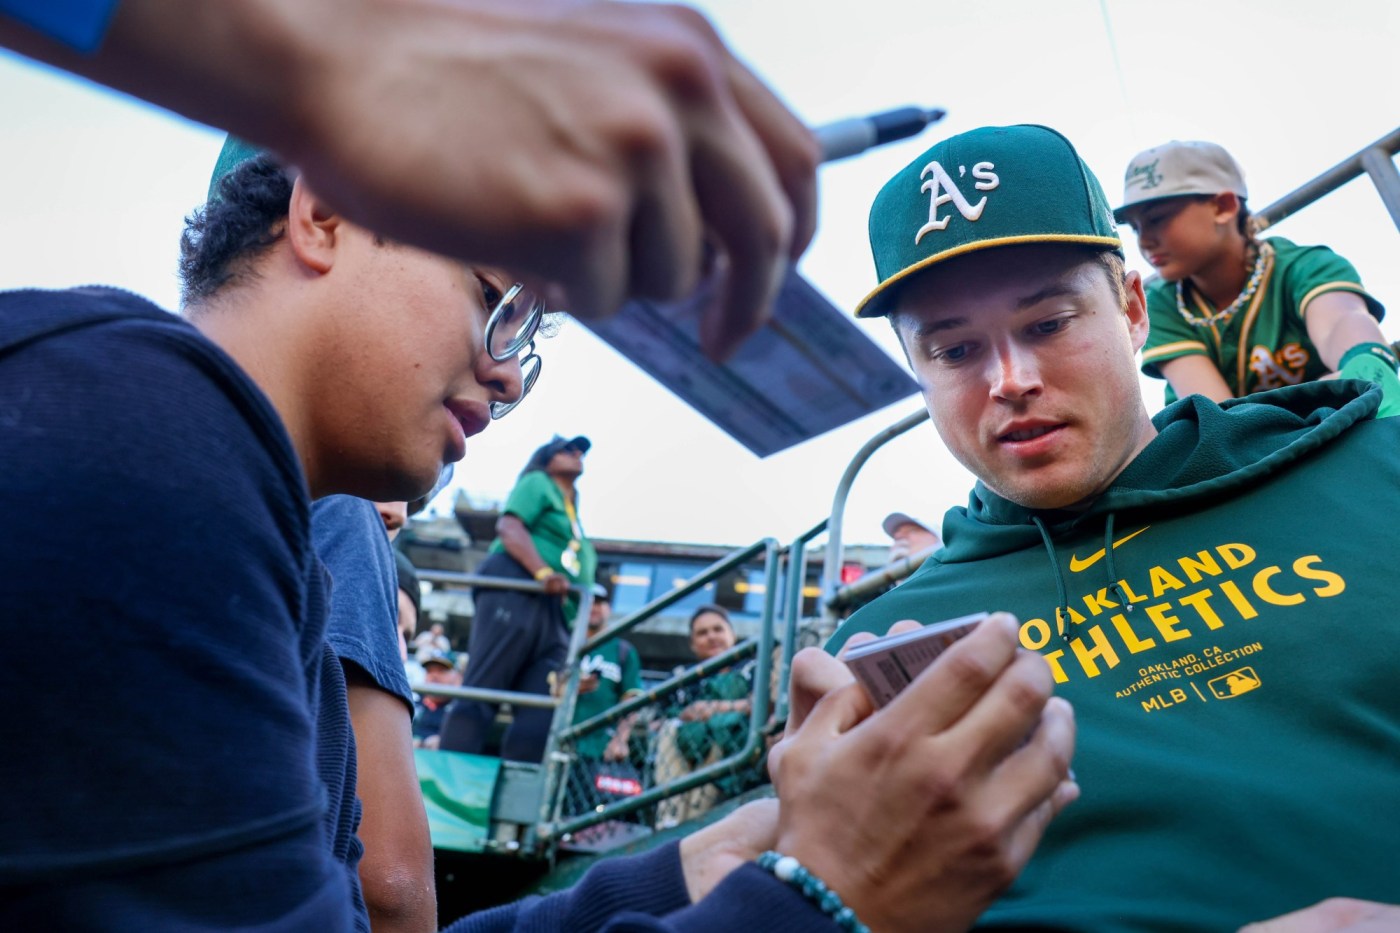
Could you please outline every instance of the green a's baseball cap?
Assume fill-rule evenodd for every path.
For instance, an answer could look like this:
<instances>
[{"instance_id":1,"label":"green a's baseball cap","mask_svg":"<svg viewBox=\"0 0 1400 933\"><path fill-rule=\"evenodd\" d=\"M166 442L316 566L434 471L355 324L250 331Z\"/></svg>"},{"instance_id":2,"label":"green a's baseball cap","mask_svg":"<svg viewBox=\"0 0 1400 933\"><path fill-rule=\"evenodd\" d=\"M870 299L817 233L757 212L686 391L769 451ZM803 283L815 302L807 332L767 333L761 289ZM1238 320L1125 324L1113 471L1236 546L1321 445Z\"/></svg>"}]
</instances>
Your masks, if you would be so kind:
<instances>
[{"instance_id":1,"label":"green a's baseball cap","mask_svg":"<svg viewBox=\"0 0 1400 933\"><path fill-rule=\"evenodd\" d=\"M1122 245L1102 187L1066 138L1052 129L1035 125L978 128L937 143L894 176L879 192L870 211L869 234L879 285L857 305L856 317L879 317L890 313L900 287L913 275L936 264L980 249L1036 243L1074 243L1122 254Z\"/></svg>"},{"instance_id":2,"label":"green a's baseball cap","mask_svg":"<svg viewBox=\"0 0 1400 933\"><path fill-rule=\"evenodd\" d=\"M261 149L229 134L226 138L213 170L207 194L207 200L212 201L217 198L218 187L223 178L232 172L238 165L263 153Z\"/></svg>"}]
</instances>

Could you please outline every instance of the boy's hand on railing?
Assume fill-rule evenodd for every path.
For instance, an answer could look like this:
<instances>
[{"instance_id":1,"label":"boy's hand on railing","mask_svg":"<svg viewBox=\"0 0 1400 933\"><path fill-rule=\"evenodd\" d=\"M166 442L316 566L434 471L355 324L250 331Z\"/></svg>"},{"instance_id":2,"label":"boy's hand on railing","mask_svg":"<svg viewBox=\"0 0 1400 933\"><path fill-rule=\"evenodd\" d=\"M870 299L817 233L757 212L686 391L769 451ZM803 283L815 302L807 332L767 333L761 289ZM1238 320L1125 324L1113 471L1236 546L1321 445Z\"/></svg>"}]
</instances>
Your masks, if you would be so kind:
<instances>
[{"instance_id":1,"label":"boy's hand on railing","mask_svg":"<svg viewBox=\"0 0 1400 933\"><path fill-rule=\"evenodd\" d=\"M1050 697L1054 681L1040 656L1018 649L1018 628L1012 617L996 613L946 652L887 707L876 712L868 695L834 659L804 652L794 659L791 731L769 759L781 802L778 851L793 856L843 898L865 924L883 932L965 930L1022 869L1053 816L1078 796L1078 787L1067 777L1074 744L1074 719L1068 703Z\"/></svg>"}]
</instances>

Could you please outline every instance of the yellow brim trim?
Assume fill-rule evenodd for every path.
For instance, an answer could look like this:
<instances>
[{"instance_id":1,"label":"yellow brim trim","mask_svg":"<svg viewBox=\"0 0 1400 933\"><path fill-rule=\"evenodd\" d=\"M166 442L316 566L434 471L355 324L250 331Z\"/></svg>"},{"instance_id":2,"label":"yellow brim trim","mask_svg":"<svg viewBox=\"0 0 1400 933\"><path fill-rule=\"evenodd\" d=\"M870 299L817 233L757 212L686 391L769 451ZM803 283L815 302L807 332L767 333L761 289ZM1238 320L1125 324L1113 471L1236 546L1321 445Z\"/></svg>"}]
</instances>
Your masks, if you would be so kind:
<instances>
[{"instance_id":1,"label":"yellow brim trim","mask_svg":"<svg viewBox=\"0 0 1400 933\"><path fill-rule=\"evenodd\" d=\"M1043 234L999 238L972 242L925 258L903 269L880 284L859 302L854 313L857 318L885 316L889 311L871 307L877 299L888 294L891 289L910 276L935 264L958 256L987 248L1038 243L1068 243L1103 246L1114 249L1122 249L1122 242L1119 238L1064 234Z\"/></svg>"}]
</instances>

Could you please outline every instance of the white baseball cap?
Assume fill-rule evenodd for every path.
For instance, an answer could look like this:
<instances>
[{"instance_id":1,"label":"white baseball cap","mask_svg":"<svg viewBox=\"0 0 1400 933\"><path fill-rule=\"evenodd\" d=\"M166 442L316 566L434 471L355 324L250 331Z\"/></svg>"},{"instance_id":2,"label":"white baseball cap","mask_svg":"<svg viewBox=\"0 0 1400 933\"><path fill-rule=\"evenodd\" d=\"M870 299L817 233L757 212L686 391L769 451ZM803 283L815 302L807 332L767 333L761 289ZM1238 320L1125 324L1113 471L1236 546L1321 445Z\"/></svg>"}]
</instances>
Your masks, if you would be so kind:
<instances>
[{"instance_id":1,"label":"white baseball cap","mask_svg":"<svg viewBox=\"0 0 1400 933\"><path fill-rule=\"evenodd\" d=\"M1247 198L1247 190L1240 166L1224 148L1212 142L1174 140L1138 153L1129 163L1124 177L1124 204L1113 211L1114 219L1120 223L1126 222L1124 212L1135 205L1162 199L1190 195L1213 195L1231 191L1242 199Z\"/></svg>"}]
</instances>

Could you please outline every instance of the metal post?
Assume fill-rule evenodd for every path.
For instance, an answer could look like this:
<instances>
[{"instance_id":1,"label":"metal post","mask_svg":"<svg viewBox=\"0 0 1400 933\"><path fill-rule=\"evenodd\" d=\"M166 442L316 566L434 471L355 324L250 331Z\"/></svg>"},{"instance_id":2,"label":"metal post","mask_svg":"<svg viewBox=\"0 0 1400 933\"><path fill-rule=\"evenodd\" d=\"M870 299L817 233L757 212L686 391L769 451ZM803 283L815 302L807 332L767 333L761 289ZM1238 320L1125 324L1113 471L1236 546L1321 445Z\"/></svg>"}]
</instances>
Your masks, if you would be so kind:
<instances>
[{"instance_id":1,"label":"metal post","mask_svg":"<svg viewBox=\"0 0 1400 933\"><path fill-rule=\"evenodd\" d=\"M1364 161L1368 153L1378 150L1378 155L1371 157L1373 161L1382 157L1389 161L1388 156L1400 150L1400 128L1392 132L1344 160L1266 207L1254 212L1253 221L1255 232L1261 232L1354 179L1364 171L1372 171ZM1388 199L1387 206L1395 218L1397 212ZM1387 198L1386 190L1381 190L1381 198ZM1380 171L1384 173L1384 166L1377 166ZM1380 188L1382 183L1378 181L1376 186Z\"/></svg>"},{"instance_id":2,"label":"metal post","mask_svg":"<svg viewBox=\"0 0 1400 933\"><path fill-rule=\"evenodd\" d=\"M796 645L798 626L802 613L802 595L805 584L807 560L806 545L827 528L828 520L824 519L794 541L788 551L788 577L786 591L786 610L779 683L775 704L774 723L785 723L788 714L789 700L788 696L791 664Z\"/></svg>"},{"instance_id":3,"label":"metal post","mask_svg":"<svg viewBox=\"0 0 1400 933\"><path fill-rule=\"evenodd\" d=\"M543 819L534 832L535 838L544 841L635 811L665 798L724 776L755 762L761 757L765 738L764 727L769 715L769 684L773 650L778 577L778 546L774 539L766 539L760 544L766 552L765 569L766 585L761 633L758 647L748 736L743 748L730 757L701 768L663 787L654 787L634 797L603 806L591 813L580 815L555 824ZM553 803L552 797L547 794L546 799Z\"/></svg>"},{"instance_id":4,"label":"metal post","mask_svg":"<svg viewBox=\"0 0 1400 933\"><path fill-rule=\"evenodd\" d=\"M928 409L920 408L877 434L859 450L848 466L837 487L828 524L829 533L822 578L823 601L830 598L839 586L839 572L842 556L842 539L844 511L849 493L855 478L866 462L878 449L893 439L905 433L929 418Z\"/></svg>"},{"instance_id":5,"label":"metal post","mask_svg":"<svg viewBox=\"0 0 1400 933\"><path fill-rule=\"evenodd\" d=\"M1400 175L1389 151L1374 147L1360 153L1360 163L1370 177L1398 229L1400 229Z\"/></svg>"}]
</instances>

